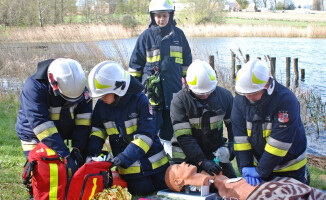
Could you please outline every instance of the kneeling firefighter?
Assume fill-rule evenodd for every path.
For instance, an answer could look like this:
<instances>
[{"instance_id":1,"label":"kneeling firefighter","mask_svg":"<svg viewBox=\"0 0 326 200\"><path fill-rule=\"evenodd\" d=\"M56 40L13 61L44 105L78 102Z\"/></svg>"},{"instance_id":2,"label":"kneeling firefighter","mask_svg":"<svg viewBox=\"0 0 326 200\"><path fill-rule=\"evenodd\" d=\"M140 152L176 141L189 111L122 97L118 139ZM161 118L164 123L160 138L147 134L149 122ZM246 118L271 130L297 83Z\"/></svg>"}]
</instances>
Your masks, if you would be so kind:
<instances>
[{"instance_id":1,"label":"kneeling firefighter","mask_svg":"<svg viewBox=\"0 0 326 200\"><path fill-rule=\"evenodd\" d=\"M29 153L40 141L56 152L61 158L66 158L68 166L72 172L76 171L78 167L82 165L86 156L87 144L91 127L90 127L92 108L92 101L89 97L86 87L86 76L80 64L76 60L61 58L56 59L51 59L40 62L37 67L37 72L30 76L26 81L20 95L20 108L17 119L16 127L16 131L22 145L26 158L28 158ZM70 152L64 141L66 139L72 139L72 151Z\"/></svg>"},{"instance_id":2,"label":"kneeling firefighter","mask_svg":"<svg viewBox=\"0 0 326 200\"><path fill-rule=\"evenodd\" d=\"M165 171L169 165L167 157L162 145L158 137L155 133L155 120L152 108L147 97L142 91L144 89L143 85L139 82L126 71L123 68L120 64L112 61L104 61L95 66L91 71L88 78L89 89L93 98L99 98L95 106L92 118L92 130L88 150L90 157L98 156L101 152L105 140L109 135L109 141L114 158L112 161L114 165L118 166L118 171L120 175L127 183L130 193L140 195L148 194L154 191L166 188L164 180Z\"/></svg>"}]
</instances>

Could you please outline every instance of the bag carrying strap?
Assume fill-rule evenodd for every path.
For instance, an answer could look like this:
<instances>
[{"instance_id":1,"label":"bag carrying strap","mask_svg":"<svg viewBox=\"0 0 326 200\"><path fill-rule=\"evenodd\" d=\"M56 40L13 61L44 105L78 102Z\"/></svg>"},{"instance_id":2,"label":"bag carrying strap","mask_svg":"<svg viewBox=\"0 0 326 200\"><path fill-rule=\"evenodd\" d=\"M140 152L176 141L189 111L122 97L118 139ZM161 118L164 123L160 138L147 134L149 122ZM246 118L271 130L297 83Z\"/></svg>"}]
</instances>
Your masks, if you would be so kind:
<instances>
[{"instance_id":1,"label":"bag carrying strap","mask_svg":"<svg viewBox=\"0 0 326 200\"><path fill-rule=\"evenodd\" d=\"M33 199L33 192L31 178L32 180L34 168L37 164L37 162L36 161L32 161L30 162L26 161L22 175L23 184L25 185L28 190L29 198L32 199Z\"/></svg>"}]
</instances>

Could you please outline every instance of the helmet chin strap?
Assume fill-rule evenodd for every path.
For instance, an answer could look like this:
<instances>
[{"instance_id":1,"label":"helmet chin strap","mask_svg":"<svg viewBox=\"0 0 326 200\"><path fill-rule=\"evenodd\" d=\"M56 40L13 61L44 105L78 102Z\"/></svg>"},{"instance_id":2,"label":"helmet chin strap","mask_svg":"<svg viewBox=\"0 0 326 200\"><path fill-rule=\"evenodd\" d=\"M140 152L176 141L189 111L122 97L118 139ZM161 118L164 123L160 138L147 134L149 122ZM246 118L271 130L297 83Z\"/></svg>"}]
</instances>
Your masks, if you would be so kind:
<instances>
[{"instance_id":1,"label":"helmet chin strap","mask_svg":"<svg viewBox=\"0 0 326 200\"><path fill-rule=\"evenodd\" d=\"M114 97L114 102L113 102L110 104L109 105L113 107L116 107L118 104L121 97L115 94Z\"/></svg>"}]
</instances>

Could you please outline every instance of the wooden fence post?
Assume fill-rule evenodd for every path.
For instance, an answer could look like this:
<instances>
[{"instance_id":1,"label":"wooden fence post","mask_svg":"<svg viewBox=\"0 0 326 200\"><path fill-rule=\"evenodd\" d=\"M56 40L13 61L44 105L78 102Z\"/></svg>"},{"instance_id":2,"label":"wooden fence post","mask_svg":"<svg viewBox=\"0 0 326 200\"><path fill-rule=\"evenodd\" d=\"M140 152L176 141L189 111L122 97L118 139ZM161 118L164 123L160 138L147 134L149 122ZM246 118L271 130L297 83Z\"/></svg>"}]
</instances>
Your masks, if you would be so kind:
<instances>
[{"instance_id":1,"label":"wooden fence post","mask_svg":"<svg viewBox=\"0 0 326 200\"><path fill-rule=\"evenodd\" d=\"M235 65L236 59L235 61L236 57L235 53L231 50L231 79L233 84L235 80Z\"/></svg>"},{"instance_id":2,"label":"wooden fence post","mask_svg":"<svg viewBox=\"0 0 326 200\"><path fill-rule=\"evenodd\" d=\"M294 58L293 61L294 67L295 81L295 87L298 87L298 76L299 78L298 69L298 58Z\"/></svg>"},{"instance_id":3,"label":"wooden fence post","mask_svg":"<svg viewBox=\"0 0 326 200\"><path fill-rule=\"evenodd\" d=\"M215 70L214 61L214 57L215 56L211 55L209 57L209 62L210 66L214 69L212 70Z\"/></svg>"},{"instance_id":4,"label":"wooden fence post","mask_svg":"<svg viewBox=\"0 0 326 200\"><path fill-rule=\"evenodd\" d=\"M276 80L275 72L276 68L276 57L271 57L270 66L271 64L270 68L271 66L271 74L274 78Z\"/></svg>"},{"instance_id":5,"label":"wooden fence post","mask_svg":"<svg viewBox=\"0 0 326 200\"><path fill-rule=\"evenodd\" d=\"M301 69L301 80L304 81L305 77L305 69Z\"/></svg>"},{"instance_id":6,"label":"wooden fence post","mask_svg":"<svg viewBox=\"0 0 326 200\"><path fill-rule=\"evenodd\" d=\"M290 69L291 61L291 57L286 57L286 87L290 87Z\"/></svg>"}]
</instances>

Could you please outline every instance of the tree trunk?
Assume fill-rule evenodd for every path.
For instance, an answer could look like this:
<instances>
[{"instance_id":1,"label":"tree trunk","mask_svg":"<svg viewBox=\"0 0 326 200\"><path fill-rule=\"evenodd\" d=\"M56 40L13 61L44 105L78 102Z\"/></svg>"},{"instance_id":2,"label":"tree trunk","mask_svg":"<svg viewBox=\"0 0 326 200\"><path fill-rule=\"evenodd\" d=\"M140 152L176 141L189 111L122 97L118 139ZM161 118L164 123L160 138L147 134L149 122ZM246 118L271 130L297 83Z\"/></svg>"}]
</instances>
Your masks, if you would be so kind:
<instances>
[{"instance_id":1,"label":"tree trunk","mask_svg":"<svg viewBox=\"0 0 326 200\"><path fill-rule=\"evenodd\" d=\"M61 0L61 6L60 19L61 23L65 22L64 21L64 18L63 20L64 16L64 2L63 1L65 0ZM73 14L71 13L70 13L71 15Z\"/></svg>"},{"instance_id":2,"label":"tree trunk","mask_svg":"<svg viewBox=\"0 0 326 200\"><path fill-rule=\"evenodd\" d=\"M57 2L56 4L57 0L54 0L54 10L53 23L56 24L57 24L57 11L58 13L57 8Z\"/></svg>"},{"instance_id":3,"label":"tree trunk","mask_svg":"<svg viewBox=\"0 0 326 200\"><path fill-rule=\"evenodd\" d=\"M42 16L41 5L40 0L38 0L38 5L39 19L40 27L43 27Z\"/></svg>"}]
</instances>

